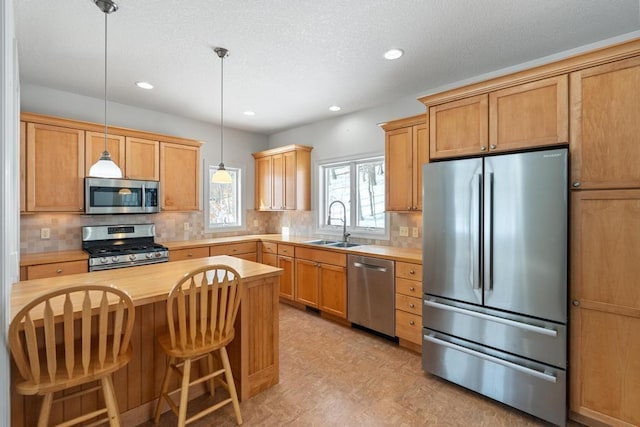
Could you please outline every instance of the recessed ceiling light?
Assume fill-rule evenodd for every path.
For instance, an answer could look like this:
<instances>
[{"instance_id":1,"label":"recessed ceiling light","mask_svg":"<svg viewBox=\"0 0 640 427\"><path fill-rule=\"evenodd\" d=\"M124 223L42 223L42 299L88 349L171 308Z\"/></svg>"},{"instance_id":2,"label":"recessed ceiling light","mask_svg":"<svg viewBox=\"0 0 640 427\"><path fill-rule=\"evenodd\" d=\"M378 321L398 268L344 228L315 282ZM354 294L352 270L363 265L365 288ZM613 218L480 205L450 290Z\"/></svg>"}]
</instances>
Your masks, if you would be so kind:
<instances>
[{"instance_id":1,"label":"recessed ceiling light","mask_svg":"<svg viewBox=\"0 0 640 427\"><path fill-rule=\"evenodd\" d=\"M405 52L401 49L396 48L390 49L383 54L384 58L388 60L394 60L400 58L404 53Z\"/></svg>"},{"instance_id":2,"label":"recessed ceiling light","mask_svg":"<svg viewBox=\"0 0 640 427\"><path fill-rule=\"evenodd\" d=\"M330 106L329 109L331 111L336 112L341 110L341 107L334 105L335 106Z\"/></svg>"},{"instance_id":3,"label":"recessed ceiling light","mask_svg":"<svg viewBox=\"0 0 640 427\"><path fill-rule=\"evenodd\" d=\"M140 81L135 83L137 87L144 89L149 90L154 88L155 87L151 84L147 82L143 81Z\"/></svg>"},{"instance_id":4,"label":"recessed ceiling light","mask_svg":"<svg viewBox=\"0 0 640 427\"><path fill-rule=\"evenodd\" d=\"M255 116L255 112L253 111L251 111L247 110L249 111L244 111L244 113L243 114L247 116Z\"/></svg>"}]
</instances>

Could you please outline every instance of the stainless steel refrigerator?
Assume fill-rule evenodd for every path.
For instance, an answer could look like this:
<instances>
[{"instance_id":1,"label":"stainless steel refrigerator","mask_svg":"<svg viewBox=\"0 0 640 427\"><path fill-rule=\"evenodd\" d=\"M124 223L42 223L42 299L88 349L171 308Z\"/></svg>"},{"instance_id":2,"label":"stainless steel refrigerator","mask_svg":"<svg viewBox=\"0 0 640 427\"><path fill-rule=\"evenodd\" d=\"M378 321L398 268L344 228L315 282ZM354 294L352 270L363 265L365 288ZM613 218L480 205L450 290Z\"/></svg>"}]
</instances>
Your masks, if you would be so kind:
<instances>
[{"instance_id":1,"label":"stainless steel refrigerator","mask_svg":"<svg viewBox=\"0 0 640 427\"><path fill-rule=\"evenodd\" d=\"M568 157L567 148L430 163L423 167L423 304L423 369L431 373L558 425L566 425L567 312L567 283Z\"/></svg>"}]
</instances>

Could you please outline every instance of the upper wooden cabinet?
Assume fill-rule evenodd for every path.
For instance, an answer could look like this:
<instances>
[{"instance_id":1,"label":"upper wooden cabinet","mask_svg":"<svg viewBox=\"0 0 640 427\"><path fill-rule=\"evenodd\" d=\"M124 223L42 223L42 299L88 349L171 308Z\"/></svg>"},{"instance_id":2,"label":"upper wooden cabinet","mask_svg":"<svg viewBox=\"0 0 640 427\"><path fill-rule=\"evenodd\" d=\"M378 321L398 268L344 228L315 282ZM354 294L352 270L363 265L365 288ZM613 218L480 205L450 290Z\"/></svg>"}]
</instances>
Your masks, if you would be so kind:
<instances>
[{"instance_id":1,"label":"upper wooden cabinet","mask_svg":"<svg viewBox=\"0 0 640 427\"><path fill-rule=\"evenodd\" d=\"M159 181L160 177L159 146L159 141L133 137L126 137L125 142L125 162L124 177L128 179L147 180Z\"/></svg>"},{"instance_id":2,"label":"upper wooden cabinet","mask_svg":"<svg viewBox=\"0 0 640 427\"><path fill-rule=\"evenodd\" d=\"M160 142L160 173L161 209L165 211L191 211L200 209L200 164L199 147L164 142Z\"/></svg>"},{"instance_id":3,"label":"upper wooden cabinet","mask_svg":"<svg viewBox=\"0 0 640 427\"><path fill-rule=\"evenodd\" d=\"M428 127L426 121L426 114L416 116L386 123L381 126L385 131L385 210L390 211L422 211L422 165L428 162Z\"/></svg>"},{"instance_id":4,"label":"upper wooden cabinet","mask_svg":"<svg viewBox=\"0 0 640 427\"><path fill-rule=\"evenodd\" d=\"M23 120L20 123L20 212L25 212L26 208L26 142L26 124Z\"/></svg>"},{"instance_id":5,"label":"upper wooden cabinet","mask_svg":"<svg viewBox=\"0 0 640 427\"><path fill-rule=\"evenodd\" d=\"M571 156L571 179L573 188L586 189L613 188L640 188L640 125L639 115L640 109L640 97L638 91L640 84L640 56L573 72L570 76L571 128L570 144Z\"/></svg>"},{"instance_id":6,"label":"upper wooden cabinet","mask_svg":"<svg viewBox=\"0 0 640 427\"><path fill-rule=\"evenodd\" d=\"M37 123L27 123L26 128L27 145L26 150L26 210L33 212L83 212L84 190L83 179L85 175L85 134L83 130Z\"/></svg>"},{"instance_id":7,"label":"upper wooden cabinet","mask_svg":"<svg viewBox=\"0 0 640 427\"><path fill-rule=\"evenodd\" d=\"M299 145L290 145L251 154L255 159L255 209L264 211L277 210L310 210L311 206L311 147Z\"/></svg>"},{"instance_id":8,"label":"upper wooden cabinet","mask_svg":"<svg viewBox=\"0 0 640 427\"><path fill-rule=\"evenodd\" d=\"M103 132L95 132L87 131L85 134L85 176L89 176L89 171L92 165L98 161L104 151L104 142L105 136ZM120 169L124 171L125 161L125 137L120 135L107 134L107 149L112 159Z\"/></svg>"},{"instance_id":9,"label":"upper wooden cabinet","mask_svg":"<svg viewBox=\"0 0 640 427\"><path fill-rule=\"evenodd\" d=\"M434 159L482 154L488 151L488 95L485 94L434 106L429 108L430 127L429 131L430 141L430 158Z\"/></svg>"},{"instance_id":10,"label":"upper wooden cabinet","mask_svg":"<svg viewBox=\"0 0 640 427\"><path fill-rule=\"evenodd\" d=\"M506 151L558 144L565 144L569 142L568 125L568 79L566 75L561 75L496 91L489 94L489 151Z\"/></svg>"}]
</instances>

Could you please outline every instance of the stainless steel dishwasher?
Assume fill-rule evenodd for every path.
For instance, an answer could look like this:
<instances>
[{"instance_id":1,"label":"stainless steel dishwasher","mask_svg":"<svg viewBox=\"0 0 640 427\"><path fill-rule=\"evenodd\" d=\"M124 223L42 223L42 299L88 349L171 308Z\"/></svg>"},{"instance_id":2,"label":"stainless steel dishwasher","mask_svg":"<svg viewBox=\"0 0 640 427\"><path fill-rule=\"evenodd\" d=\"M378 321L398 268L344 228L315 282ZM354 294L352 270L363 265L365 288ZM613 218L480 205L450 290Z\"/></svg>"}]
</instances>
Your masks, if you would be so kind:
<instances>
[{"instance_id":1,"label":"stainless steel dishwasher","mask_svg":"<svg viewBox=\"0 0 640 427\"><path fill-rule=\"evenodd\" d=\"M389 260L355 255L348 255L348 320L353 323L392 337L395 336L395 287L394 262Z\"/></svg>"}]
</instances>

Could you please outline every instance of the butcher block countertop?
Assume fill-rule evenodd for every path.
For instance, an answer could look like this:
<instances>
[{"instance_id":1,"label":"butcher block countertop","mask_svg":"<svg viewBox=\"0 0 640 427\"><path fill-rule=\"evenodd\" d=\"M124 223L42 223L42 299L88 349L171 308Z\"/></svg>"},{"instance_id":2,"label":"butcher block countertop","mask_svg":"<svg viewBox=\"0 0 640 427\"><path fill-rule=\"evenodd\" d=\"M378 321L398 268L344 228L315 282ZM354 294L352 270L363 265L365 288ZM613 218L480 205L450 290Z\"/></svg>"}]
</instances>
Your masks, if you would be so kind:
<instances>
[{"instance_id":1,"label":"butcher block countertop","mask_svg":"<svg viewBox=\"0 0 640 427\"><path fill-rule=\"evenodd\" d=\"M422 263L422 251L418 249L379 245L374 245L364 244L349 248L338 248L327 246L309 244L305 242L319 239L318 237L300 236L284 236L277 234L264 234L262 235L244 235L218 238L182 241L159 242L171 249L183 249L229 243L234 243L256 241L295 244L317 249L328 250L345 253L350 253L358 255L371 256L405 262L416 263Z\"/></svg>"},{"instance_id":2,"label":"butcher block countertop","mask_svg":"<svg viewBox=\"0 0 640 427\"><path fill-rule=\"evenodd\" d=\"M79 249L77 250L61 251L26 254L22 254L20 258L20 266L22 267L35 265L56 263L60 262L77 261L88 260L89 256L88 253Z\"/></svg>"},{"instance_id":3,"label":"butcher block countertop","mask_svg":"<svg viewBox=\"0 0 640 427\"><path fill-rule=\"evenodd\" d=\"M211 257L181 261L138 266L133 268L124 268L91 272L58 277L46 278L18 282L11 289L11 318L26 304L40 294L58 288L76 285L98 284L113 285L126 291L132 298L136 306L166 300L169 290L186 272L199 267L216 264L226 264L236 269L244 280L253 280L281 275L281 269L229 256L224 255Z\"/></svg>"}]
</instances>

